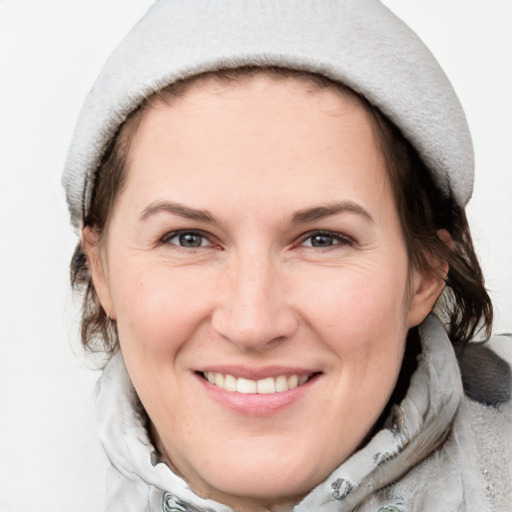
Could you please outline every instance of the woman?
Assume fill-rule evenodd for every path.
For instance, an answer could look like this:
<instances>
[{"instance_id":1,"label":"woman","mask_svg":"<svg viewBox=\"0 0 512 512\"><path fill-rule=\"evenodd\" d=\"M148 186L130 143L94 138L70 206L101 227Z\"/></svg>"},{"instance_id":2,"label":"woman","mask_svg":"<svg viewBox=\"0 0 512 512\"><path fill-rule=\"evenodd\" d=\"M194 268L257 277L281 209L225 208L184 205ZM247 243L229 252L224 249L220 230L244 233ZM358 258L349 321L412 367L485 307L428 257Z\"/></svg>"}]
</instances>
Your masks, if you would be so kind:
<instances>
[{"instance_id":1,"label":"woman","mask_svg":"<svg viewBox=\"0 0 512 512\"><path fill-rule=\"evenodd\" d=\"M463 208L472 193L473 166L470 136L458 100L436 61L417 37L378 1L291 2L227 1L220 3L160 0L131 32L110 59L85 104L69 155L64 181L73 222L82 236L72 264L74 284L86 288L81 336L88 347L98 342L112 355L103 372L96 401L101 440L113 466L107 510L309 510L490 510L492 496L486 491L470 415L462 391L476 400L495 405L508 399L510 372L505 363L485 349L465 348L480 330L489 335L493 312L473 248ZM493 372L493 380L459 373L455 352L459 354L463 369L473 364L472 352Z\"/></svg>"}]
</instances>

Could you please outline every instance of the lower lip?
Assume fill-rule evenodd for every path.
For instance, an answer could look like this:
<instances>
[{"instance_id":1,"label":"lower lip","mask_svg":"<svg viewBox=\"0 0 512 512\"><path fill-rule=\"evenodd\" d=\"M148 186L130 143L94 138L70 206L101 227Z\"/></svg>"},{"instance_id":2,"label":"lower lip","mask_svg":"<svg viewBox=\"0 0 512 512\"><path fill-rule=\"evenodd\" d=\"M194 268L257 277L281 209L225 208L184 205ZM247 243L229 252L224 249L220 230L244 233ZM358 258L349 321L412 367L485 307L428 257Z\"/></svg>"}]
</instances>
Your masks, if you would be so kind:
<instances>
[{"instance_id":1,"label":"lower lip","mask_svg":"<svg viewBox=\"0 0 512 512\"><path fill-rule=\"evenodd\" d=\"M254 416L270 416L290 406L299 400L308 392L318 379L318 375L314 376L304 384L288 391L272 393L273 394L259 394L253 393L247 394L223 390L219 387L210 383L201 376L196 374L197 377L210 397L222 405L241 415Z\"/></svg>"}]
</instances>

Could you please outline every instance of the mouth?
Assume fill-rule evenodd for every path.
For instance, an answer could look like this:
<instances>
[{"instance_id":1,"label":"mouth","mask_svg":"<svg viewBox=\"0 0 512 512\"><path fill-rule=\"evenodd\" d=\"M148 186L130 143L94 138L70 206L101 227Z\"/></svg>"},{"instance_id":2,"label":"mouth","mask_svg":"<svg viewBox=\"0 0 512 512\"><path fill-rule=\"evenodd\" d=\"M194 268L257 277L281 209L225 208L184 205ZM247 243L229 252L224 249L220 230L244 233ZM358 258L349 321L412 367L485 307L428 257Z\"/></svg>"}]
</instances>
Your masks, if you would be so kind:
<instances>
[{"instance_id":1,"label":"mouth","mask_svg":"<svg viewBox=\"0 0 512 512\"><path fill-rule=\"evenodd\" d=\"M211 384L222 390L230 392L236 392L242 394L251 394L268 395L282 393L289 391L302 386L317 376L319 372L307 374L302 374L280 375L273 377L269 377L257 380L253 380L234 376L234 375L210 371L198 372L201 377Z\"/></svg>"},{"instance_id":2,"label":"mouth","mask_svg":"<svg viewBox=\"0 0 512 512\"><path fill-rule=\"evenodd\" d=\"M195 371L196 377L203 385L206 395L222 406L232 411L238 416L259 417L263 418L273 416L295 405L301 403L304 397L309 396L323 375L322 371L295 369L287 367L269 366L260 369L237 366L222 367L220 366L200 369Z\"/></svg>"}]
</instances>

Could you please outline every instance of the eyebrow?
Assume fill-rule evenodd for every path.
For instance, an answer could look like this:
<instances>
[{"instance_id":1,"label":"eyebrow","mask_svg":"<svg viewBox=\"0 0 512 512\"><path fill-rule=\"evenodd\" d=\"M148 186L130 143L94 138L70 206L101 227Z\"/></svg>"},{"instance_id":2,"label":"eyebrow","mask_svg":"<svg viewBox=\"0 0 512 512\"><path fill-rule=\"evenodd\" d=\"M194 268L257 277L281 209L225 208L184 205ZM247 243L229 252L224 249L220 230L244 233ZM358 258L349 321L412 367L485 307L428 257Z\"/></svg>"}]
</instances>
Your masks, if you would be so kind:
<instances>
[{"instance_id":1,"label":"eyebrow","mask_svg":"<svg viewBox=\"0 0 512 512\"><path fill-rule=\"evenodd\" d=\"M311 222L341 213L351 213L360 215L373 223L374 221L371 215L361 206L351 201L344 201L342 202L300 210L293 214L291 218L291 225L303 224ZM209 211L192 208L178 203L163 201L157 201L144 209L141 215L141 219L144 220L161 212L167 212L187 219L206 222L216 224L220 223Z\"/></svg>"},{"instance_id":2,"label":"eyebrow","mask_svg":"<svg viewBox=\"0 0 512 512\"><path fill-rule=\"evenodd\" d=\"M312 222L321 219L341 213L351 213L360 215L373 223L374 220L367 210L366 210L361 206L351 201L345 201L336 203L324 206L315 207L298 211L291 218L291 224L300 224Z\"/></svg>"},{"instance_id":3,"label":"eyebrow","mask_svg":"<svg viewBox=\"0 0 512 512\"><path fill-rule=\"evenodd\" d=\"M211 213L206 210L200 210L185 206L181 204L164 201L160 201L153 203L143 210L141 215L141 219L144 220L161 212L167 212L187 219L212 223L217 223L216 218Z\"/></svg>"}]
</instances>

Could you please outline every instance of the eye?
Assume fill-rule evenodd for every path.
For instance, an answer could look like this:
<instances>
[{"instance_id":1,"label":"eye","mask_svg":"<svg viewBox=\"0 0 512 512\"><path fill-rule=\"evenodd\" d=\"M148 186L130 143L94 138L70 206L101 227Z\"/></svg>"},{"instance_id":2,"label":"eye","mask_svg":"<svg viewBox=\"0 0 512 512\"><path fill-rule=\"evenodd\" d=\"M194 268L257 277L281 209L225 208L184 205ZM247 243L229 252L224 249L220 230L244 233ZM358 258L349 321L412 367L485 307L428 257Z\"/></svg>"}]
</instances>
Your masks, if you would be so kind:
<instances>
[{"instance_id":1,"label":"eye","mask_svg":"<svg viewBox=\"0 0 512 512\"><path fill-rule=\"evenodd\" d=\"M208 239L205 234L195 231L180 231L171 233L163 237L161 242L164 244L170 244L178 246L184 248L189 248L191 249L203 247L211 247L212 243Z\"/></svg>"},{"instance_id":2,"label":"eye","mask_svg":"<svg viewBox=\"0 0 512 512\"><path fill-rule=\"evenodd\" d=\"M307 247L322 248L328 248L332 246L341 244L346 245L352 245L352 241L347 237L343 235L337 233L316 231L316 232L307 233L302 239L302 245Z\"/></svg>"}]
</instances>

